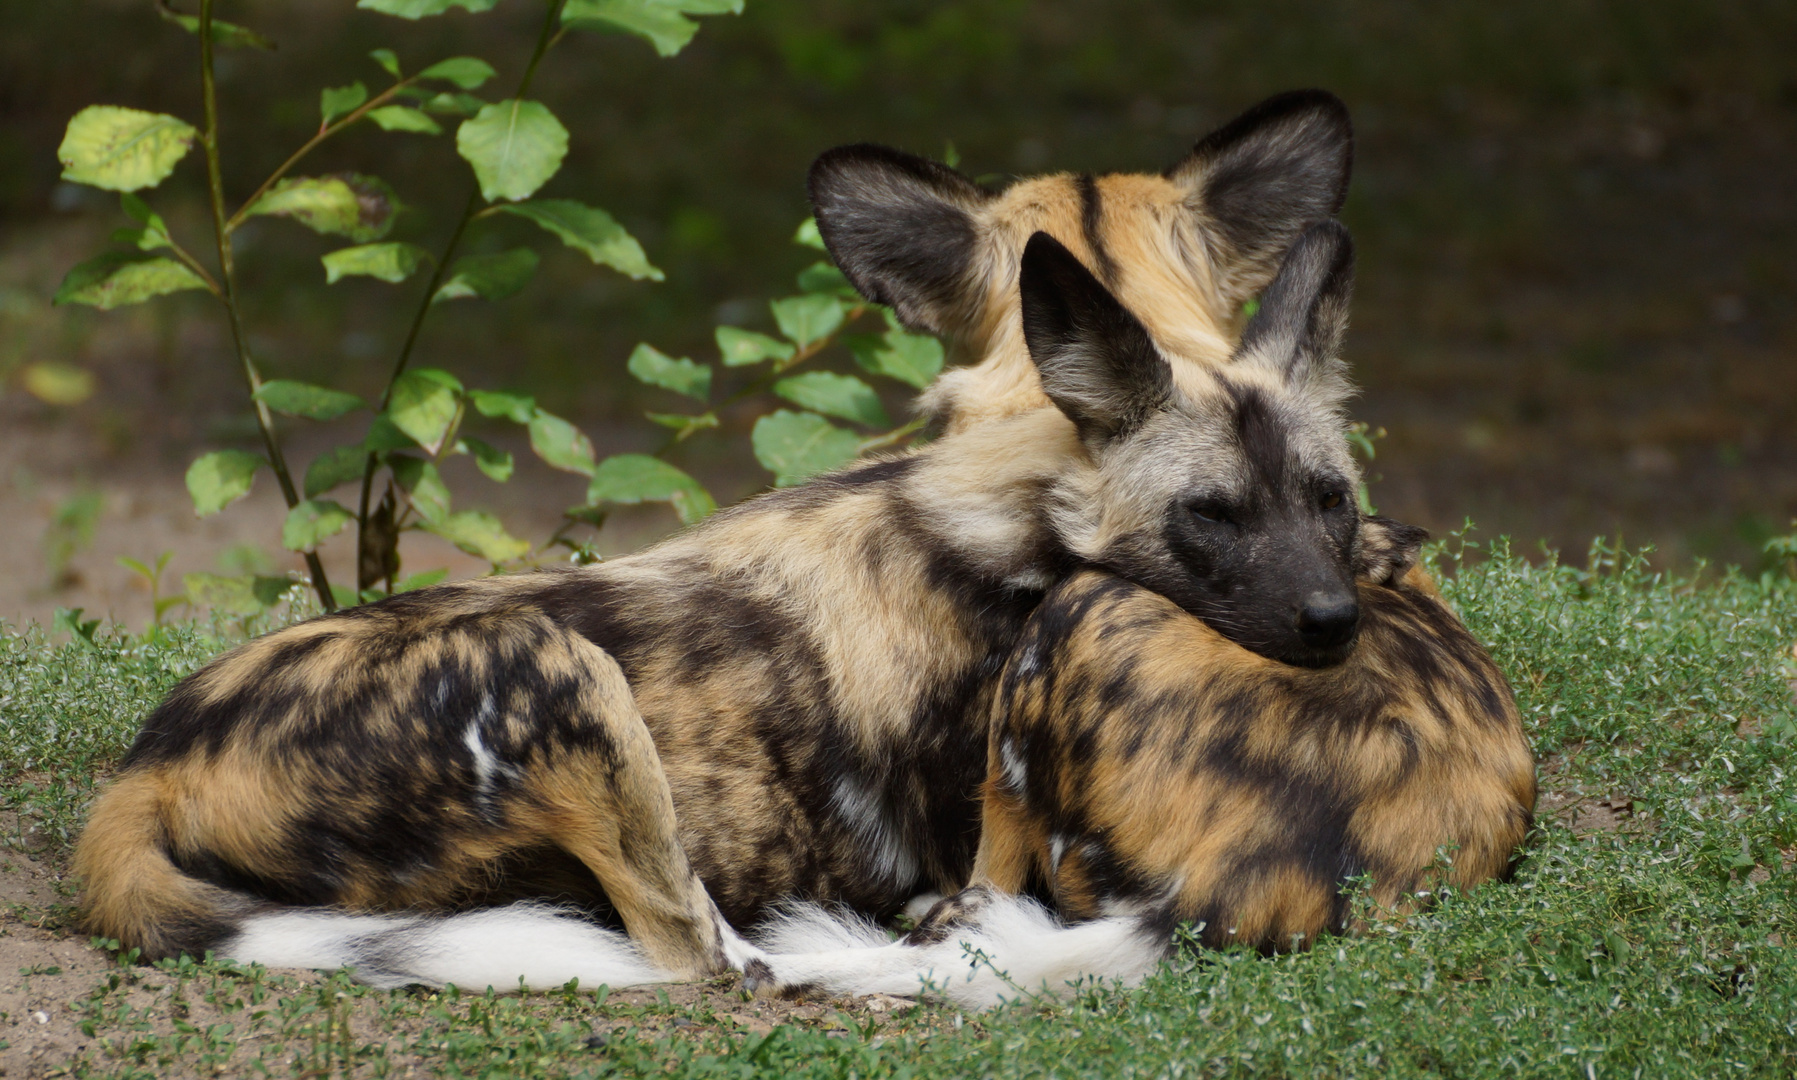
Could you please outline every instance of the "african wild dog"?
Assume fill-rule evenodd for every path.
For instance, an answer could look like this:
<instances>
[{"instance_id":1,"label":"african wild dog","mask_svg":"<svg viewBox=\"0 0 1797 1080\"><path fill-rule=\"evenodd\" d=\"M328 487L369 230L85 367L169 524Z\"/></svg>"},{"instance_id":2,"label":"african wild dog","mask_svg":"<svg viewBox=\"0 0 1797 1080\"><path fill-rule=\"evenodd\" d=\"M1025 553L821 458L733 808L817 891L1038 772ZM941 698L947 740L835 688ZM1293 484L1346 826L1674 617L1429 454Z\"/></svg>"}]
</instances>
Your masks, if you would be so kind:
<instances>
[{"instance_id":1,"label":"african wild dog","mask_svg":"<svg viewBox=\"0 0 1797 1080\"><path fill-rule=\"evenodd\" d=\"M282 966L354 965L366 981L546 986L703 975L753 958L724 923L751 924L783 898L826 899L884 917L917 892L958 889L973 865L990 700L997 672L1043 592L1090 559L1121 558L1154 587L1215 594L1209 604L1223 619L1267 581L1190 559L1168 526L1188 514L1180 477L1203 474L1218 410L1215 370L1229 359L1234 314L1300 232L1340 207L1351 151L1345 110L1325 93L1276 97L1212 135L1163 177L1045 177L993 194L941 165L875 147L827 152L810 178L820 229L836 262L857 286L913 327L944 333L970 368L949 375L934 399L946 431L927 446L751 500L645 551L596 566L442 586L307 622L241 646L181 683L149 718L77 848L88 928L153 957L203 950ZM1350 508L1332 503L1331 528L1292 548L1339 594L1364 546ZM1281 657L1337 647L1296 626L1253 645ZM1258 393L1274 408L1311 416L1304 390L1267 375ZM1320 443L1341 503L1354 477L1333 431ZM1303 319L1264 302L1263 323Z\"/></svg>"},{"instance_id":2,"label":"african wild dog","mask_svg":"<svg viewBox=\"0 0 1797 1080\"><path fill-rule=\"evenodd\" d=\"M1349 268L1327 250L1343 236L1325 224L1302 237L1264 302L1280 308L1283 287L1323 278L1314 324L1292 367L1275 326L1250 325L1238 363L1220 371L1210 397L1233 421L1223 425L1203 468L1181 476L1195 523L1168 522L1186 537L1143 551L1132 532L1120 557L1102 557L1051 591L1026 625L993 697L980 844L970 887L936 904L899 943L816 909L794 908L761 937L772 955L756 981L766 990L916 993L927 979L960 1003L978 1005L1088 975L1137 980L1171 951L1182 923L1205 945L1298 949L1353 922L1346 885L1365 874L1378 907L1401 910L1441 881L1462 888L1505 875L1533 816L1534 764L1509 687L1489 657L1447 608L1414 560L1423 531L1385 521L1362 541L1362 582L1342 596L1326 581L1321 611L1342 610L1342 634L1326 619L1313 633L1332 655L1262 647L1292 630L1291 600L1256 582L1246 604L1222 605L1208 585L1192 591L1164 562L1171 554L1193 570L1189 582L1212 583L1223 566L1305 582L1313 566L1304 537L1331 533L1347 473L1307 429L1340 435L1339 423L1264 398L1264 374L1321 388L1309 405L1326 413L1337 375L1333 346Z\"/></svg>"}]
</instances>

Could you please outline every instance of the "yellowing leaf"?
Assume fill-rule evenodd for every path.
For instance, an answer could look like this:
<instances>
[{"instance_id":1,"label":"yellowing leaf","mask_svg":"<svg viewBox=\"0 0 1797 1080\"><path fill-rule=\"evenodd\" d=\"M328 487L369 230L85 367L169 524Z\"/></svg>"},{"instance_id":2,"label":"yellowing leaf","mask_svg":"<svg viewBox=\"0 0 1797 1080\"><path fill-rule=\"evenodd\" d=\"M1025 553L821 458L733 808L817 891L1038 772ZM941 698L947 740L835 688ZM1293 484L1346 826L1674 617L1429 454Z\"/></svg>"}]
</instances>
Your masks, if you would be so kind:
<instances>
[{"instance_id":1,"label":"yellowing leaf","mask_svg":"<svg viewBox=\"0 0 1797 1080\"><path fill-rule=\"evenodd\" d=\"M91 396L95 388L95 377L84 369L53 361L33 363L23 368L22 379L25 389L34 396L51 405L68 406L78 404Z\"/></svg>"},{"instance_id":2,"label":"yellowing leaf","mask_svg":"<svg viewBox=\"0 0 1797 1080\"><path fill-rule=\"evenodd\" d=\"M322 177L285 179L275 185L248 210L250 216L270 215L288 217L321 234L344 236L359 243L378 239L390 229L397 202L390 187L378 178L346 173Z\"/></svg>"},{"instance_id":3,"label":"yellowing leaf","mask_svg":"<svg viewBox=\"0 0 1797 1080\"><path fill-rule=\"evenodd\" d=\"M421 261L429 257L425 249L417 245L400 242L384 242L340 249L322 256L321 260L327 274L327 284L334 284L343 277L355 275L369 276L385 282L396 283L403 281L417 269Z\"/></svg>"},{"instance_id":4,"label":"yellowing leaf","mask_svg":"<svg viewBox=\"0 0 1797 1080\"><path fill-rule=\"evenodd\" d=\"M171 173L175 165L187 154L198 134L197 129L173 116L115 106L95 105L81 110L70 122L58 151L63 179L116 191L133 191L157 185Z\"/></svg>"},{"instance_id":5,"label":"yellowing leaf","mask_svg":"<svg viewBox=\"0 0 1797 1080\"><path fill-rule=\"evenodd\" d=\"M190 289L208 289L207 284L186 266L172 259L139 252L114 252L105 253L74 267L66 276L53 299L54 304L77 303L107 310L144 301L153 297Z\"/></svg>"}]
</instances>

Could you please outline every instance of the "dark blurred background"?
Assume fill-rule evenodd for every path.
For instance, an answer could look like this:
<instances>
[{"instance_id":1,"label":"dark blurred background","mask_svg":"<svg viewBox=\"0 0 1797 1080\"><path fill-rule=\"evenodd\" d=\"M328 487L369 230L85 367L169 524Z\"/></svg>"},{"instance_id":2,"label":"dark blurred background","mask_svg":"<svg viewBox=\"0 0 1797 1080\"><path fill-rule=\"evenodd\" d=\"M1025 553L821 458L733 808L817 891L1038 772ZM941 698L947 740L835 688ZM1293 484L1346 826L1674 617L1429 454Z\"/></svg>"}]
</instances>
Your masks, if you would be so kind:
<instances>
[{"instance_id":1,"label":"dark blurred background","mask_svg":"<svg viewBox=\"0 0 1797 1080\"><path fill-rule=\"evenodd\" d=\"M813 254L790 244L810 158L832 144L869 139L940 157L951 142L970 175L1158 169L1240 109L1279 89L1321 85L1348 100L1358 132L1357 166L1345 216L1360 245L1359 280L1348 355L1365 390L1356 415L1391 432L1380 445L1373 496L1382 511L1444 531L1470 516L1483 529L1580 553L1595 533L1658 546L1662 562L1687 570L1694 555L1757 569L1763 541L1797 516L1797 7L1786 0L1534 0L1444 5L1378 0L961 0L750 0L743 16L710 18L686 52L664 61L637 39L576 34L548 57L534 90L573 131L571 157L545 194L579 198L614 211L667 273L665 284L630 283L512 221L482 228L474 251L532 241L546 256L536 283L504 303L447 305L427 329L419 358L485 385L523 386L582 423L604 451L652 443L639 410L666 406L623 376L623 359L639 339L707 360L718 321L770 328L764 301L785 294ZM49 358L91 371L97 392L74 407L44 405L8 379L0 403L1 485L45 516L80 485L175 483L193 454L247 434L241 388L209 299L197 293L113 314L45 307L62 273L124 222L112 196L59 183L54 152L68 117L90 102L124 104L199 118L194 39L160 20L149 0L0 0L0 375ZM349 0L224 0L218 13L274 37L280 51L221 53L228 186L240 197L314 129L320 86L383 79L365 52L392 45L411 69L449 53L476 52L501 68L488 96L504 96L529 52L541 8L527 0L411 23L355 10ZM324 289L316 258L336 243L266 220L241 238L255 342L269 372L376 392L420 287L360 281ZM468 185L451 139L389 134L367 127L326 146L306 172L353 168L385 176L413 207L393 236L437 246ZM731 436L696 440L684 463L729 497L766 482ZM200 247L199 154L152 198ZM550 515L579 494L560 479L544 500ZM33 535L17 520L0 528L15 547Z\"/></svg>"}]
</instances>

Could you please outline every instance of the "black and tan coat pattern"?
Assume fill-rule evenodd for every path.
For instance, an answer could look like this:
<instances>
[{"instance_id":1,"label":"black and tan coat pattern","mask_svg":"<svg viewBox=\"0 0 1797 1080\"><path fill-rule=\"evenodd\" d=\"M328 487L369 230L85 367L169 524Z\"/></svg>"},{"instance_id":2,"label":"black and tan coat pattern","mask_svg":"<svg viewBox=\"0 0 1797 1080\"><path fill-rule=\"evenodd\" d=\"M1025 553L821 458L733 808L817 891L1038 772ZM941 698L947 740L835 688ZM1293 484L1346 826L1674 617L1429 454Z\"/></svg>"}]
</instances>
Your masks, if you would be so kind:
<instances>
[{"instance_id":1,"label":"black and tan coat pattern","mask_svg":"<svg viewBox=\"0 0 1797 1080\"><path fill-rule=\"evenodd\" d=\"M820 912L796 913L771 934L767 988L915 994L928 982L959 1003L977 1006L1090 977L1138 980L1176 947L1175 929L1184 926L1207 947L1240 944L1271 951L1306 947L1320 934L1357 929L1353 890L1365 880L1375 911L1406 911L1443 884L1462 889L1507 876L1532 817L1536 791L1533 761L1508 687L1488 656L1439 598L1426 575L1414 570L1390 585L1361 584L1359 640L1342 663L1322 669L1288 665L1247 651L1165 599L1107 574L1088 570L1057 587L1033 616L996 697L981 844L971 886L934 906L910 935L892 944Z\"/></svg>"},{"instance_id":2,"label":"black and tan coat pattern","mask_svg":"<svg viewBox=\"0 0 1797 1080\"><path fill-rule=\"evenodd\" d=\"M993 696L980 843L970 887L941 901L904 940L890 946L823 912L795 910L763 936L772 956L762 986L914 994L929 979L961 1003L979 1004L1086 976L1138 979L1173 948L1175 927L1188 923L1202 943L1289 950L1351 925L1348 885L1369 877L1374 904L1399 910L1440 883L1466 888L1505 874L1530 822L1535 796L1534 765L1508 685L1414 563L1421 530L1355 514L1345 506L1336 349L1345 315L1351 265L1345 233L1326 222L1297 240L1244 337L1235 363L1214 373L1208 394L1187 390L1187 402L1208 402L1212 422L1160 436L1161 448L1201 437L1206 448L1169 476L1138 468L1136 484L1170 484L1176 494L1136 505L1166 505L1158 535L1143 521L1093 533L1082 570L1050 591L1017 639ZM1045 373L1054 369L1052 344L1034 339L1030 342ZM1111 317L1089 312L1071 322L1091 330ZM1352 544L1352 560L1325 557Z\"/></svg>"},{"instance_id":3,"label":"black and tan coat pattern","mask_svg":"<svg viewBox=\"0 0 1797 1080\"><path fill-rule=\"evenodd\" d=\"M1314 365L1291 371L1317 291L1262 303L1254 363L1232 362L1233 313L1301 232L1339 207L1350 157L1346 116L1333 97L1310 92L1273 99L1204 141L1164 177L1044 177L993 195L941 166L880 148L852 147L823 156L811 178L820 227L835 259L857 286L912 325L945 332L970 366L947 376L933 397L946 432L927 447L752 500L646 551L599 566L438 587L306 623L245 645L184 681L149 719L77 848L88 929L155 956L204 950L273 964L351 965L374 983L597 984L705 974L754 959L719 917L745 926L788 897L828 900L883 917L915 893L959 888L974 861L987 724L997 675L1043 592L1087 562L1110 567L1224 620L1275 579L1249 564L1210 561L1168 522L1187 519L1185 475L1201 472L1220 416L1304 416L1305 483L1332 497L1327 527L1276 546L1315 588L1339 597L1377 532L1340 503L1356 479L1331 412L1340 381ZM1288 615L1255 622L1251 647L1308 663L1342 647ZM601 927L621 921L630 943Z\"/></svg>"}]
</instances>

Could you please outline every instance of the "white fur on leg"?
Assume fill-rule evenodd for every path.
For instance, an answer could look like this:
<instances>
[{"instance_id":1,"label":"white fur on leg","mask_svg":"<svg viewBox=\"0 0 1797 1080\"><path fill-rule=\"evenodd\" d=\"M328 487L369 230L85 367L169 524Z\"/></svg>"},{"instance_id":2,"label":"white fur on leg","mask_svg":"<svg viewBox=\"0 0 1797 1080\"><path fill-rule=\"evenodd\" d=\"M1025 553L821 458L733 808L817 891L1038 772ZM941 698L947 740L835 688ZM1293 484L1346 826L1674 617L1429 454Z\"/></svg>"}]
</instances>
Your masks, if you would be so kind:
<instances>
[{"instance_id":1,"label":"white fur on leg","mask_svg":"<svg viewBox=\"0 0 1797 1080\"><path fill-rule=\"evenodd\" d=\"M812 986L837 994L915 995L930 988L962 1006L977 1008L1047 992L1056 994L1080 979L1098 978L1132 984L1146 976L1168 952L1169 942L1145 930L1140 919L1124 914L1075 925L1062 924L1049 910L1026 898L998 894L981 910L934 945L882 944L873 937L879 930L852 916L838 918L821 908L789 909L757 936L773 955L766 957L774 988Z\"/></svg>"},{"instance_id":2,"label":"white fur on leg","mask_svg":"<svg viewBox=\"0 0 1797 1080\"><path fill-rule=\"evenodd\" d=\"M357 915L327 910L291 910L251 916L217 952L222 956L272 967L330 968L352 967L357 980L382 989L417 984L439 987L449 984L476 990L554 989L577 977L583 990L672 981L670 976L655 969L625 935L596 926L573 914L547 905L520 903L504 907L444 916L412 915Z\"/></svg>"}]
</instances>

